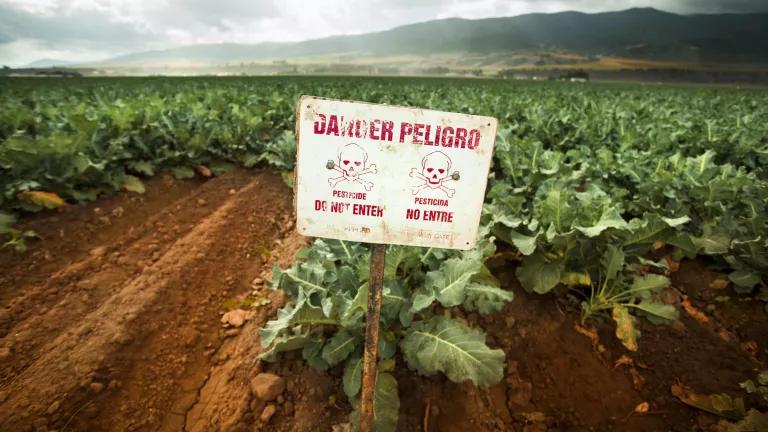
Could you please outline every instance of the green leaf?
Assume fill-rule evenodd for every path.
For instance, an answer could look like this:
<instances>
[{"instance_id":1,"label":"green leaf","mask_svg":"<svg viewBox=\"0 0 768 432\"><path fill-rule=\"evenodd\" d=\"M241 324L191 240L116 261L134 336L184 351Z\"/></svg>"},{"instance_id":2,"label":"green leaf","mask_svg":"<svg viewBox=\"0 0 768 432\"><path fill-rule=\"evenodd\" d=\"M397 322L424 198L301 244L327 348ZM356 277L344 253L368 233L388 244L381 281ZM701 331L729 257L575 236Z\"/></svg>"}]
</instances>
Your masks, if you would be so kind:
<instances>
[{"instance_id":1,"label":"green leaf","mask_svg":"<svg viewBox=\"0 0 768 432\"><path fill-rule=\"evenodd\" d=\"M505 303L513 299L513 292L495 287L490 285L472 282L466 286L466 297L462 306L469 311L477 311L482 314L488 314L499 311L503 308Z\"/></svg>"},{"instance_id":2,"label":"green leaf","mask_svg":"<svg viewBox=\"0 0 768 432\"><path fill-rule=\"evenodd\" d=\"M701 237L693 239L694 243L698 247L706 254L711 255L715 255L727 253L729 251L731 239L727 233L720 231L716 228L710 225L704 225L703 230L703 234Z\"/></svg>"},{"instance_id":3,"label":"green leaf","mask_svg":"<svg viewBox=\"0 0 768 432\"><path fill-rule=\"evenodd\" d=\"M672 227L676 227L681 226L691 221L690 217L686 216L680 216L682 217L673 218L661 217L661 218L668 226Z\"/></svg>"},{"instance_id":4,"label":"green leaf","mask_svg":"<svg viewBox=\"0 0 768 432\"><path fill-rule=\"evenodd\" d=\"M402 314L412 315L410 311L410 303L406 296L405 290L399 282L395 281L385 281L383 289L382 302L382 317L386 320L394 320L399 318Z\"/></svg>"},{"instance_id":5,"label":"green leaf","mask_svg":"<svg viewBox=\"0 0 768 432\"><path fill-rule=\"evenodd\" d=\"M461 304L464 300L466 287L472 277L479 272L482 265L482 262L469 258L451 258L443 263L437 271L428 272L426 278L426 286L428 290L434 290L436 299L445 307L452 307Z\"/></svg>"},{"instance_id":6,"label":"green leaf","mask_svg":"<svg viewBox=\"0 0 768 432\"><path fill-rule=\"evenodd\" d=\"M194 170L192 168L184 166L179 166L177 167L170 168L171 173L173 177L180 180L183 179L191 178L195 176Z\"/></svg>"},{"instance_id":7,"label":"green leaf","mask_svg":"<svg viewBox=\"0 0 768 432\"><path fill-rule=\"evenodd\" d=\"M136 193L141 194L145 193L145 187L142 181L136 177L131 175L126 175L121 185L123 189L127 191Z\"/></svg>"},{"instance_id":8,"label":"green leaf","mask_svg":"<svg viewBox=\"0 0 768 432\"><path fill-rule=\"evenodd\" d=\"M133 161L128 163L128 168L133 171L137 173L142 174L146 176L153 176L155 173L155 168L152 162L146 161Z\"/></svg>"},{"instance_id":9,"label":"green leaf","mask_svg":"<svg viewBox=\"0 0 768 432\"><path fill-rule=\"evenodd\" d=\"M524 289L529 292L533 291L539 294L544 294L552 290L559 283L563 267L563 263L559 261L549 261L541 254L535 254L525 258L520 266L516 270L516 275Z\"/></svg>"},{"instance_id":10,"label":"green leaf","mask_svg":"<svg viewBox=\"0 0 768 432\"><path fill-rule=\"evenodd\" d=\"M728 275L728 279L732 281L736 285L739 287L747 288L751 289L762 281L762 274L759 272L753 271L746 269L742 269L740 270L736 270Z\"/></svg>"},{"instance_id":11,"label":"green leaf","mask_svg":"<svg viewBox=\"0 0 768 432\"><path fill-rule=\"evenodd\" d=\"M611 281L616 279L620 274L623 269L625 262L625 256L622 250L613 245L608 245L601 259L601 264L605 280Z\"/></svg>"},{"instance_id":12,"label":"green leaf","mask_svg":"<svg viewBox=\"0 0 768 432\"><path fill-rule=\"evenodd\" d=\"M644 300L633 306L636 308L654 316L669 321L675 321L678 317L678 313L674 306L651 300Z\"/></svg>"},{"instance_id":13,"label":"green leaf","mask_svg":"<svg viewBox=\"0 0 768 432\"><path fill-rule=\"evenodd\" d=\"M756 392L757 391L757 387L753 381L749 379L745 381L738 384L743 389L744 389L746 393L751 394Z\"/></svg>"},{"instance_id":14,"label":"green leaf","mask_svg":"<svg viewBox=\"0 0 768 432\"><path fill-rule=\"evenodd\" d=\"M12 227L12 225L16 223L16 219L15 215L8 213L0 212L0 233L5 232L3 231Z\"/></svg>"},{"instance_id":15,"label":"green leaf","mask_svg":"<svg viewBox=\"0 0 768 432\"><path fill-rule=\"evenodd\" d=\"M530 255L534 253L537 245L538 233L533 236L528 236L520 233L516 230L512 229L497 228L493 230L495 235L496 235L503 241L514 246L524 255Z\"/></svg>"},{"instance_id":16,"label":"green leaf","mask_svg":"<svg viewBox=\"0 0 768 432\"><path fill-rule=\"evenodd\" d=\"M358 395L361 387L362 367L363 362L361 356L357 355L349 358L346 362L343 374L343 388L345 393L349 400L351 400Z\"/></svg>"},{"instance_id":17,"label":"green leaf","mask_svg":"<svg viewBox=\"0 0 768 432\"><path fill-rule=\"evenodd\" d=\"M368 284L364 283L357 291L354 298L342 312L340 321L343 326L347 328L357 328L362 327L362 321L367 308L368 292Z\"/></svg>"},{"instance_id":18,"label":"green leaf","mask_svg":"<svg viewBox=\"0 0 768 432\"><path fill-rule=\"evenodd\" d=\"M398 387L396 379L389 373L380 372L377 375L374 393L374 409L373 428L375 432L395 432L396 430L400 406L400 402L398 394ZM355 400L353 404L355 408L350 417L351 422L355 431L359 430L359 400Z\"/></svg>"},{"instance_id":19,"label":"green leaf","mask_svg":"<svg viewBox=\"0 0 768 432\"><path fill-rule=\"evenodd\" d=\"M768 386L768 369L764 371L760 372L757 377L758 383L763 386Z\"/></svg>"},{"instance_id":20,"label":"green leaf","mask_svg":"<svg viewBox=\"0 0 768 432\"><path fill-rule=\"evenodd\" d=\"M394 332L390 331L381 331L379 334L379 343L377 356L380 361L390 359L395 355L397 348L397 337Z\"/></svg>"},{"instance_id":21,"label":"green leaf","mask_svg":"<svg viewBox=\"0 0 768 432\"><path fill-rule=\"evenodd\" d=\"M341 328L332 338L331 337L325 345L322 352L322 357L331 367L343 361L354 351L357 345L362 339L361 334Z\"/></svg>"},{"instance_id":22,"label":"green leaf","mask_svg":"<svg viewBox=\"0 0 768 432\"><path fill-rule=\"evenodd\" d=\"M304 348L310 339L307 335L301 334L296 334L292 335L286 335L278 336L273 342L269 350L266 351L259 356L260 359L270 362L273 362L277 360L277 354L283 352L295 350Z\"/></svg>"},{"instance_id":23,"label":"green leaf","mask_svg":"<svg viewBox=\"0 0 768 432\"><path fill-rule=\"evenodd\" d=\"M604 231L610 228L621 229L628 229L629 225L621 216L619 210L615 207L611 207L604 211L596 224L590 227L573 227L589 237L595 237L599 235Z\"/></svg>"},{"instance_id":24,"label":"green leaf","mask_svg":"<svg viewBox=\"0 0 768 432\"><path fill-rule=\"evenodd\" d=\"M634 277L632 283L629 288L634 292L650 291L654 292L667 287L670 285L670 281L668 277L656 274L648 274Z\"/></svg>"},{"instance_id":25,"label":"green leaf","mask_svg":"<svg viewBox=\"0 0 768 432\"><path fill-rule=\"evenodd\" d=\"M329 365L322 355L324 351L324 346L326 346L326 340L322 337L313 337L308 340L302 351L302 356L309 365L315 369L323 371L329 368Z\"/></svg>"},{"instance_id":26,"label":"green leaf","mask_svg":"<svg viewBox=\"0 0 768 432\"><path fill-rule=\"evenodd\" d=\"M290 304L277 311L277 319L269 321L259 332L262 347L269 347L275 340L281 332L291 326L291 321L294 317L305 305L305 299L301 294L293 305Z\"/></svg>"},{"instance_id":27,"label":"green leaf","mask_svg":"<svg viewBox=\"0 0 768 432\"><path fill-rule=\"evenodd\" d=\"M330 272L319 259L313 258L307 262L295 265L289 269L284 271L277 266L273 266L273 285L294 297L298 296L299 292L303 292L305 297L309 298L312 294L317 294L325 298L328 293L328 289L325 285ZM313 304L313 306L319 307L319 304Z\"/></svg>"},{"instance_id":28,"label":"green leaf","mask_svg":"<svg viewBox=\"0 0 768 432\"><path fill-rule=\"evenodd\" d=\"M497 349L490 349L485 343L485 336L481 331L470 328L452 319L441 317L434 317L424 321L416 322L409 328L401 342L401 349L409 367L424 375L433 375L438 372L444 372L450 380L459 383L470 380L474 385L485 387L495 384L503 378L504 352Z\"/></svg>"}]
</instances>

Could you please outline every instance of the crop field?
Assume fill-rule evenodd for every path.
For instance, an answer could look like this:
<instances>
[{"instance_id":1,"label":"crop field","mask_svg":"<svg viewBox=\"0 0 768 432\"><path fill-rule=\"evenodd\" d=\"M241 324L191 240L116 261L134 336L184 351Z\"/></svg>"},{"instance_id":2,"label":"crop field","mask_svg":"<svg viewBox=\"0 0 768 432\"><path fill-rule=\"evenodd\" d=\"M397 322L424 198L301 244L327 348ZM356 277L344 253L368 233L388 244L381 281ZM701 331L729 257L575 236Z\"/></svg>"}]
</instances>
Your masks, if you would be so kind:
<instances>
[{"instance_id":1,"label":"crop field","mask_svg":"<svg viewBox=\"0 0 768 432\"><path fill-rule=\"evenodd\" d=\"M302 237L295 232L292 188L295 157L295 105L302 94L493 116L500 122L476 249L467 252L399 246L387 248L375 417L376 431L768 431L768 91L756 89L458 79L291 77L247 78L150 78L0 79L0 368L0 431L347 431L356 429L370 252L365 244Z\"/></svg>"}]
</instances>

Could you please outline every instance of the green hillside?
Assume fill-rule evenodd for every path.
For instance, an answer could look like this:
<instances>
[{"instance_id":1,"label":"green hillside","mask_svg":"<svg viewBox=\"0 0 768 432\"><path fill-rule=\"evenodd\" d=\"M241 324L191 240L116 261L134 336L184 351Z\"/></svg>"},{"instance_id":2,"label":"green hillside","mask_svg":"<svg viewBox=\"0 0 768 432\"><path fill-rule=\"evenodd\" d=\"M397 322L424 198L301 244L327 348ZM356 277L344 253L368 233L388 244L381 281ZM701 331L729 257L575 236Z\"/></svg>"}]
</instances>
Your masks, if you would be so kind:
<instances>
[{"instance_id":1,"label":"green hillside","mask_svg":"<svg viewBox=\"0 0 768 432\"><path fill-rule=\"evenodd\" d=\"M104 64L127 65L179 62L209 64L343 54L348 57L367 57L451 53L495 53L525 50L558 50L587 55L597 55L652 60L670 60L691 63L768 64L768 14L677 15L649 8L636 8L623 11L591 14L572 12L548 14L531 14L509 17L472 20L453 18L403 26L385 31L360 35L338 36L295 43L219 44L197 45L159 51L141 52L107 60Z\"/></svg>"}]
</instances>

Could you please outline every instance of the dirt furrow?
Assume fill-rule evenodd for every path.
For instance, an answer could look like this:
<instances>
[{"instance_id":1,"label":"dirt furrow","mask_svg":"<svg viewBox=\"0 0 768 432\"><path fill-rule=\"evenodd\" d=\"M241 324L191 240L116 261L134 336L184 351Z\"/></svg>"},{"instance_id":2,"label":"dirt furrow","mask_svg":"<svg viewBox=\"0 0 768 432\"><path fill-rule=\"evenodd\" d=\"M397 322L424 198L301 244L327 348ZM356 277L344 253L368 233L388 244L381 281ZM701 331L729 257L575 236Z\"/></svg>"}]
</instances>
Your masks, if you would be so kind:
<instances>
[{"instance_id":1,"label":"dirt furrow","mask_svg":"<svg viewBox=\"0 0 768 432\"><path fill-rule=\"evenodd\" d=\"M200 383L215 360L207 355L220 340L216 320L223 302L251 284L245 270L258 274L265 252L281 231L282 215L290 213L290 194L276 175L236 173L207 183L197 192L168 206L150 221L139 220L125 235L72 263L53 273L52 280L30 290L45 291L58 284L68 291L63 297L37 297L37 310L29 315L13 311L15 321L2 341L15 368L3 368L4 387L0 392L0 412L0 430L55 428L106 430L158 429L179 430Z\"/></svg>"}]
</instances>

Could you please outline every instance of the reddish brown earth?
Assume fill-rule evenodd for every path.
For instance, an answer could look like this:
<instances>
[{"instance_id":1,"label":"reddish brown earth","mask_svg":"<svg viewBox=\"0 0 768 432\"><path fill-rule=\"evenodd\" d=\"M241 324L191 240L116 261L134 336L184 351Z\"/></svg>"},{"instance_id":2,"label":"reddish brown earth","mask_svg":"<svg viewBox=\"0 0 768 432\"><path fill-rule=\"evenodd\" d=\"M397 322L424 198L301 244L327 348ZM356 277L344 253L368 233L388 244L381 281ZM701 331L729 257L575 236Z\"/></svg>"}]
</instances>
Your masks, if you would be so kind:
<instances>
[{"instance_id":1,"label":"reddish brown earth","mask_svg":"<svg viewBox=\"0 0 768 432\"><path fill-rule=\"evenodd\" d=\"M284 355L278 363L261 363L258 330L286 299L263 285L273 262L286 267L306 240L294 233L291 192L276 173L238 170L210 180L177 181L163 175L148 182L146 195L121 194L98 201L28 218L23 223L41 234L25 255L0 250L0 431L327 431L344 424L351 409L340 388L340 369L322 373L311 370L295 355ZM682 404L669 390L678 382L701 394L725 393L746 398L747 405L765 410L764 402L744 394L737 384L768 368L768 318L761 303L737 298L727 289L708 288L715 275L700 261L684 263L673 278L675 289L668 300L681 308L681 319L673 326L657 326L641 320L640 350L630 354L615 340L610 322L600 325L596 344L576 328L580 318L577 308L566 300L526 294L516 282L513 263L493 262L494 273L517 296L502 312L486 317L456 315L487 329L489 342L507 353L507 376L503 382L487 390L454 384L441 377L420 377L398 369L401 409L398 431L433 431L711 431L718 418ZM272 402L257 398L250 382L263 371L282 376L287 388ZM244 310L245 325L221 327L222 313L238 308ZM636 405L648 402L648 414L634 414ZM615 364L625 354L632 364Z\"/></svg>"}]
</instances>

